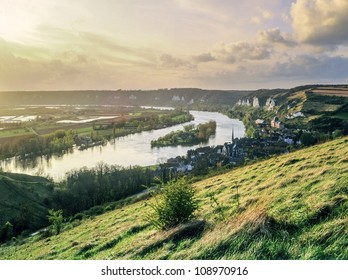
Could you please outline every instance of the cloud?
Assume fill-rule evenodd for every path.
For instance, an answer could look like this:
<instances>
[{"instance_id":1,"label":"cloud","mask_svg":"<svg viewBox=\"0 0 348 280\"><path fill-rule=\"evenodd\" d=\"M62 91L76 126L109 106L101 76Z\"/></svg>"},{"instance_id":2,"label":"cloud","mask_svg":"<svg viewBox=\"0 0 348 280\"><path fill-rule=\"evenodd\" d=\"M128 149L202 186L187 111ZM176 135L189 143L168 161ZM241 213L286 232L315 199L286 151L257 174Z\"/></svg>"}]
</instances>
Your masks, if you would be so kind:
<instances>
[{"instance_id":1,"label":"cloud","mask_svg":"<svg viewBox=\"0 0 348 280\"><path fill-rule=\"evenodd\" d=\"M225 68L217 69L214 71L196 74L196 78L203 87L216 87L229 89L242 88L248 89L265 87L269 88L284 87L290 87L297 86L301 84L318 83L345 83L348 78L348 58L339 56L326 56L304 55L298 55L282 62L254 64L248 64L238 65L231 69Z\"/></svg>"},{"instance_id":2,"label":"cloud","mask_svg":"<svg viewBox=\"0 0 348 280\"><path fill-rule=\"evenodd\" d=\"M265 43L276 44L284 45L289 47L297 45L296 44L296 42L291 38L290 34L285 33L281 32L279 28L275 28L267 30L261 31L260 31L257 36L260 41Z\"/></svg>"},{"instance_id":3,"label":"cloud","mask_svg":"<svg viewBox=\"0 0 348 280\"><path fill-rule=\"evenodd\" d=\"M51 50L53 49L58 52L74 50L73 51L98 60L107 60L111 62L115 62L118 59L123 62L127 60L132 62L139 61L151 63L155 63L156 57L156 52L151 50L132 47L127 46L118 42L117 38L86 31L66 30L68 29L59 28L47 25L41 25L37 27L38 38L46 38L41 44L47 44Z\"/></svg>"},{"instance_id":4,"label":"cloud","mask_svg":"<svg viewBox=\"0 0 348 280\"><path fill-rule=\"evenodd\" d=\"M265 10L260 10L259 15L251 18L250 22L254 24L259 25L265 21L269 20L273 18L273 13L271 11Z\"/></svg>"},{"instance_id":5,"label":"cloud","mask_svg":"<svg viewBox=\"0 0 348 280\"><path fill-rule=\"evenodd\" d=\"M17 43L9 42L0 38L0 90L41 90L64 89L92 89L97 88L104 89L125 86L130 86L123 84L125 80L129 81L132 77L141 76L140 80L144 79L143 69L150 69L149 65L155 66L157 62L149 63L145 63L143 57L142 50L139 55L136 49L128 49L124 47L103 42L103 46L100 47L101 41L88 43L91 38L98 38L91 36L88 40L75 38L74 45L71 40L62 45L58 44L51 45L49 49L40 45L35 51L35 46L24 46ZM41 52L42 56L33 56L27 55L27 49L31 53Z\"/></svg>"},{"instance_id":6,"label":"cloud","mask_svg":"<svg viewBox=\"0 0 348 280\"><path fill-rule=\"evenodd\" d=\"M270 58L271 50L266 46L262 44L255 44L244 41L239 42L231 43L226 44L224 43L219 44L217 48L213 50L212 55L218 60L229 63L233 63L238 61L251 60L262 60Z\"/></svg>"},{"instance_id":7,"label":"cloud","mask_svg":"<svg viewBox=\"0 0 348 280\"><path fill-rule=\"evenodd\" d=\"M287 62L277 63L271 68L270 75L274 75L275 77L295 79L306 80L310 79L318 82L323 81L335 82L337 81L341 82L348 78L348 58L341 56L318 56L306 54L307 55L299 55L289 59Z\"/></svg>"},{"instance_id":8,"label":"cloud","mask_svg":"<svg viewBox=\"0 0 348 280\"><path fill-rule=\"evenodd\" d=\"M216 60L215 59L212 55L211 53L203 53L201 54L192 56L192 60L196 63L201 63L208 62Z\"/></svg>"},{"instance_id":9,"label":"cloud","mask_svg":"<svg viewBox=\"0 0 348 280\"><path fill-rule=\"evenodd\" d=\"M317 45L331 45L348 44L348 18L347 14L348 8L348 0L332 0L328 1L320 0L298 0L291 6L292 25L296 38L301 42Z\"/></svg>"},{"instance_id":10,"label":"cloud","mask_svg":"<svg viewBox=\"0 0 348 280\"><path fill-rule=\"evenodd\" d=\"M159 61L161 66L167 68L176 68L189 66L189 62L188 62L184 60L173 56L169 54L161 54L159 57Z\"/></svg>"}]
</instances>

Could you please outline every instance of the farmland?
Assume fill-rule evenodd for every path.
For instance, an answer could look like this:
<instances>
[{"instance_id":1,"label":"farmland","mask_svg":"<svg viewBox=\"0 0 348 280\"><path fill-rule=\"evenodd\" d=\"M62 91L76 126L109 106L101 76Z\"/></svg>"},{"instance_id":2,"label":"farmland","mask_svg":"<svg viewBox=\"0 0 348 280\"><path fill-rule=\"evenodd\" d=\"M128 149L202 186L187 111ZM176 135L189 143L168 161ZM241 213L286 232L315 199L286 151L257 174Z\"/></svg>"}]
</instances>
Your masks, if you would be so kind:
<instances>
[{"instance_id":1,"label":"farmland","mask_svg":"<svg viewBox=\"0 0 348 280\"><path fill-rule=\"evenodd\" d=\"M321 94L319 95L337 96L348 97L348 88L346 87L320 87L312 90L312 93Z\"/></svg>"},{"instance_id":2,"label":"farmland","mask_svg":"<svg viewBox=\"0 0 348 280\"><path fill-rule=\"evenodd\" d=\"M79 145L81 137L86 137L95 143L137 132L161 128L192 120L192 118L187 111L171 110L145 109L138 107L106 106L27 106L20 108L16 108L4 106L0 108L0 142L1 146L0 157L4 158L16 155L23 155L27 153L23 151L20 153L14 146L19 146L31 139L40 143L42 139L52 138L52 140L56 137L55 133L60 132L68 133L70 131L74 138L75 144ZM37 155L48 154L44 150ZM27 121L29 115L36 116ZM74 144L70 139L70 143L67 148Z\"/></svg>"}]
</instances>

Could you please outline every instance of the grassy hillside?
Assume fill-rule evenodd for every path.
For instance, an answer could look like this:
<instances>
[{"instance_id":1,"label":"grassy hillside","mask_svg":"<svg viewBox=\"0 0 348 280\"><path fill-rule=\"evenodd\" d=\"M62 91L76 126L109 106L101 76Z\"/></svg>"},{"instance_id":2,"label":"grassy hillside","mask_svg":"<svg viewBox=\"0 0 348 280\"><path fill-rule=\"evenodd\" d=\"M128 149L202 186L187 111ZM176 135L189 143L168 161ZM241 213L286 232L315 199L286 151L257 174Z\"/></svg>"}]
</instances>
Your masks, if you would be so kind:
<instances>
[{"instance_id":1,"label":"grassy hillside","mask_svg":"<svg viewBox=\"0 0 348 280\"><path fill-rule=\"evenodd\" d=\"M53 189L52 183L48 180L44 178L35 176L30 176L22 174L0 173L0 227L8 221L12 222L15 221L18 226L18 230L29 229L31 230L36 229L47 221L46 217L49 205L47 198L51 196Z\"/></svg>"},{"instance_id":2,"label":"grassy hillside","mask_svg":"<svg viewBox=\"0 0 348 280\"><path fill-rule=\"evenodd\" d=\"M348 259L348 138L343 138L233 170L227 173L194 183L201 206L194 222L166 231L158 231L148 223L146 218L151 212L147 199L141 200L93 218L67 224L64 231L59 235L46 238L38 236L29 238L24 244L14 243L0 246L0 259Z\"/></svg>"}]
</instances>

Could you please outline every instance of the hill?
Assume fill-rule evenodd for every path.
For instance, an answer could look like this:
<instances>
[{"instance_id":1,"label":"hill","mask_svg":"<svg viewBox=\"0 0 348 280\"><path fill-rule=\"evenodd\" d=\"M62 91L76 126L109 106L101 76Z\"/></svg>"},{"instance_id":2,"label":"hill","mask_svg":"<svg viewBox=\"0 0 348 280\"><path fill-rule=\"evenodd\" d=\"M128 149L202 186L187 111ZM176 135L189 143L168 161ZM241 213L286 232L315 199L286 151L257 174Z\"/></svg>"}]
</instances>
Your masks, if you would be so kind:
<instances>
[{"instance_id":1,"label":"hill","mask_svg":"<svg viewBox=\"0 0 348 280\"><path fill-rule=\"evenodd\" d=\"M8 221L17 226L18 227L13 229L17 232L25 230L35 230L48 222L46 216L49 208L49 199L52 195L53 189L53 183L44 178L36 176L30 176L22 174L0 173L0 226L2 226Z\"/></svg>"},{"instance_id":2,"label":"hill","mask_svg":"<svg viewBox=\"0 0 348 280\"><path fill-rule=\"evenodd\" d=\"M0 104L6 106L47 105L125 105L142 106L146 105L151 106L186 106L189 104L194 104L198 106L225 105L233 105L242 97L249 94L252 91L234 90L210 90L191 88L180 88L176 89L140 90L121 90L99 91L93 90L85 91L44 91L12 92L0 92Z\"/></svg>"},{"instance_id":3,"label":"hill","mask_svg":"<svg viewBox=\"0 0 348 280\"><path fill-rule=\"evenodd\" d=\"M232 170L224 174L193 183L201 207L196 216L196 221L180 226L168 231L160 231L154 228L148 223L146 216L151 214L151 207L147 204L152 198L138 199L96 217L75 221L65 225L65 229L60 235L48 237L40 236L31 237L23 242L12 242L0 247L0 259L348 259L348 137L336 140Z\"/></svg>"}]
</instances>

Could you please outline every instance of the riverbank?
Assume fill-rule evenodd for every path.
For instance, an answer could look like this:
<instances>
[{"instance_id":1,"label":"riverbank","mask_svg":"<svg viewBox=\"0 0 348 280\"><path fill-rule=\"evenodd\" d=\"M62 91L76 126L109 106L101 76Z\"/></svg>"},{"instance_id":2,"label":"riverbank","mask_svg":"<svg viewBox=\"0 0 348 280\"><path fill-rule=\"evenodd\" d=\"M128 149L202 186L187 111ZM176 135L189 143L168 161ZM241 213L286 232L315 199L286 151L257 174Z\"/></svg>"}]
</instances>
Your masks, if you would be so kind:
<instances>
[{"instance_id":1,"label":"riverbank","mask_svg":"<svg viewBox=\"0 0 348 280\"><path fill-rule=\"evenodd\" d=\"M115 138L143 131L147 131L171 126L187 122L192 120L193 116L186 111L180 110L162 110L150 108L146 109L137 107L108 107L108 109L96 107L79 108L61 107L57 108L47 107L43 108L39 107L30 109L36 114L36 118L28 121L22 116L19 121L13 122L7 122L8 116L2 123L4 129L0 131L0 137L1 141L0 150L0 159L4 159L16 156L20 156L22 158L40 156L44 155L49 156L55 154L63 154L75 145L84 149ZM7 106L6 109L0 107L0 114L9 114ZM28 113L25 107L21 113ZM12 116L11 121L15 118ZM102 114L104 116L96 116Z\"/></svg>"},{"instance_id":2,"label":"riverbank","mask_svg":"<svg viewBox=\"0 0 348 280\"><path fill-rule=\"evenodd\" d=\"M12 158L6 161L1 161L0 165L3 170L7 171L32 175L38 174L47 175L58 181L63 179L66 172L85 166L88 168L93 168L101 161L110 165L118 165L126 167L138 165L143 166L150 166L166 162L169 158L173 158L186 155L188 150L200 147L202 145L198 145L183 147L181 146L173 147L151 148L150 142L169 133L169 132L183 129L183 125L179 124L171 127L167 127L162 129L136 133L107 142L105 146L99 146L80 151L76 148L69 152L63 155L53 155L50 157L37 157L33 159L22 160L18 158ZM243 123L237 120L229 118L221 113L213 112L189 111L194 116L194 120L186 124L191 124L198 125L209 121L210 120L215 120L217 125L216 130L216 136L210 137L208 143L203 145L214 146L221 145L226 142L230 142L232 127L234 127L235 136L240 138L244 136L245 130Z\"/></svg>"}]
</instances>

